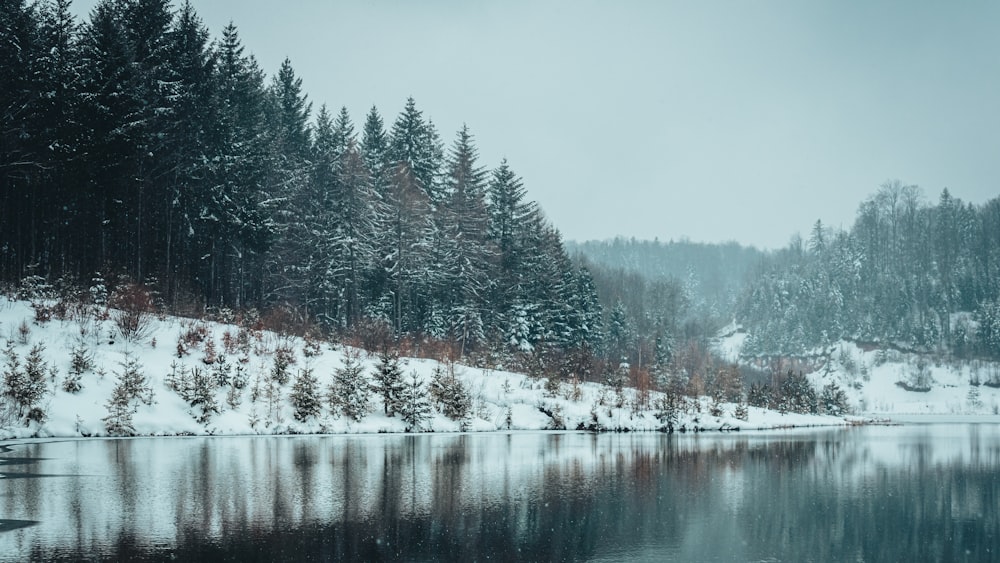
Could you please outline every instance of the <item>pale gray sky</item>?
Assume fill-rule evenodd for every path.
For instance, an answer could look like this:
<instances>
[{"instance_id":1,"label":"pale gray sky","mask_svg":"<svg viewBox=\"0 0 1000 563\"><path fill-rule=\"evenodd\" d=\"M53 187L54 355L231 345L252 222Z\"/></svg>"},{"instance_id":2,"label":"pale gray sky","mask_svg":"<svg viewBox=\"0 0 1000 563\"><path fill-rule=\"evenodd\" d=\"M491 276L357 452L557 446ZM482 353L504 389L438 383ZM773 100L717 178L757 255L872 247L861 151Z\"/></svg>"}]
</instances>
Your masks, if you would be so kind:
<instances>
[{"instance_id":1,"label":"pale gray sky","mask_svg":"<svg viewBox=\"0 0 1000 563\"><path fill-rule=\"evenodd\" d=\"M566 238L581 240L626 236L715 242L731 240L767 248L783 246L794 232L806 233L816 218L835 226L851 226L858 203L890 177L920 185L933 201L945 186L956 196L979 204L1000 194L1000 2L848 1L530 1L395 0L342 1L198 0L192 2L214 36L232 19L247 47L271 75L288 55L314 106L347 107L359 126L371 105L377 106L389 127L411 94L449 144L464 121L475 135L484 164L492 168L505 156ZM76 0L79 13L88 13L94 0Z\"/></svg>"}]
</instances>

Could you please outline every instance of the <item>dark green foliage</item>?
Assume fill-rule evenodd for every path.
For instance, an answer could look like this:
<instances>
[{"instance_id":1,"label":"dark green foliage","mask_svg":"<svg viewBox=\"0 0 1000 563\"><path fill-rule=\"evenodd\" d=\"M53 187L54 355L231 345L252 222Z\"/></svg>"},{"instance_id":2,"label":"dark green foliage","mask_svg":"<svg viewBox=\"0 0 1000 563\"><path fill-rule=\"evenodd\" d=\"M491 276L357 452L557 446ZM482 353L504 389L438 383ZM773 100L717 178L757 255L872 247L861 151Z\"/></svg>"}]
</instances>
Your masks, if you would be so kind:
<instances>
[{"instance_id":1,"label":"dark green foliage","mask_svg":"<svg viewBox=\"0 0 1000 563\"><path fill-rule=\"evenodd\" d=\"M980 353L991 358L1000 358L1000 299L994 299L979 303L975 313L975 319L977 323L976 339Z\"/></svg>"},{"instance_id":2,"label":"dark green foliage","mask_svg":"<svg viewBox=\"0 0 1000 563\"><path fill-rule=\"evenodd\" d=\"M78 376L93 369L94 360L93 355L82 342L78 342L71 350L71 364L69 369L69 373Z\"/></svg>"},{"instance_id":3,"label":"dark green foliage","mask_svg":"<svg viewBox=\"0 0 1000 563\"><path fill-rule=\"evenodd\" d=\"M318 382L311 368L300 369L289 398L294 409L293 416L298 422L304 422L319 415L321 411L321 406Z\"/></svg>"},{"instance_id":4,"label":"dark green foliage","mask_svg":"<svg viewBox=\"0 0 1000 563\"><path fill-rule=\"evenodd\" d=\"M771 408L773 400L770 386L759 383L754 383L749 387L747 395L747 403L752 406L763 408Z\"/></svg>"},{"instance_id":5,"label":"dark green foliage","mask_svg":"<svg viewBox=\"0 0 1000 563\"><path fill-rule=\"evenodd\" d=\"M847 231L831 230L817 220L808 241L796 240L764 261L743 293L737 315L751 333L743 353L752 356L798 353L842 339L870 342L891 342L922 352L948 351L961 356L979 355L997 357L1000 349L992 336L994 323L979 323L979 332L972 331L962 317L956 323L954 313L976 312L977 320L991 318L991 304L1000 294L1000 252L996 243L1000 228L1000 199L993 199L980 206L964 203L944 190L934 204L925 200L918 187L891 181L859 206L854 225Z\"/></svg>"},{"instance_id":6,"label":"dark green foliage","mask_svg":"<svg viewBox=\"0 0 1000 563\"><path fill-rule=\"evenodd\" d=\"M432 411L427 391L415 372L412 372L408 380L404 383L400 397L400 404L399 411L400 417L406 425L406 432L412 432L419 431L423 428L423 424L430 418Z\"/></svg>"},{"instance_id":7,"label":"dark green foliage","mask_svg":"<svg viewBox=\"0 0 1000 563\"><path fill-rule=\"evenodd\" d=\"M140 403L151 405L153 400L153 391L146 377L142 372L142 367L134 356L127 354L120 371L117 372L116 384L109 400L106 404L108 415L102 419L109 435L118 436L129 436L134 434L133 417Z\"/></svg>"},{"instance_id":8,"label":"dark green foliage","mask_svg":"<svg viewBox=\"0 0 1000 563\"><path fill-rule=\"evenodd\" d=\"M213 415L221 412L216 397L216 380L210 371L199 366L195 366L191 370L186 399L192 407L196 407L201 411L196 420L202 424L207 424Z\"/></svg>"},{"instance_id":9,"label":"dark green foliage","mask_svg":"<svg viewBox=\"0 0 1000 563\"><path fill-rule=\"evenodd\" d=\"M440 364L435 368L430 385L430 396L441 413L453 420L462 421L464 425L470 416L472 409L472 398L464 383L457 376L454 369L454 364Z\"/></svg>"},{"instance_id":10,"label":"dark green foliage","mask_svg":"<svg viewBox=\"0 0 1000 563\"><path fill-rule=\"evenodd\" d=\"M355 421L361 421L369 411L369 393L370 385L364 374L364 369L358 353L353 351L345 351L342 366L334 371L333 381L329 390L328 400L333 411L338 412Z\"/></svg>"},{"instance_id":11,"label":"dark green foliage","mask_svg":"<svg viewBox=\"0 0 1000 563\"><path fill-rule=\"evenodd\" d=\"M818 412L819 405L816 393L806 377L802 373L789 370L779 386L779 396L776 408L783 413L790 412L808 414L814 414Z\"/></svg>"},{"instance_id":12,"label":"dark green foliage","mask_svg":"<svg viewBox=\"0 0 1000 563\"><path fill-rule=\"evenodd\" d=\"M742 401L740 401L736 406L733 413L733 417L743 421L747 421L749 416L747 404Z\"/></svg>"},{"instance_id":13,"label":"dark green foliage","mask_svg":"<svg viewBox=\"0 0 1000 563\"><path fill-rule=\"evenodd\" d=\"M42 355L45 347L40 344L33 345L23 364L13 348L13 342L9 340L5 353L5 368L3 374L3 380L2 395L14 406L18 418L27 421L26 417L32 410L38 407L47 391L45 378L48 373L46 364Z\"/></svg>"},{"instance_id":14,"label":"dark green foliage","mask_svg":"<svg viewBox=\"0 0 1000 563\"><path fill-rule=\"evenodd\" d=\"M384 411L387 416L392 416L401 410L403 400L404 384L398 352L394 351L387 351L380 354L379 362L374 373L374 391L381 396L384 407Z\"/></svg>"},{"instance_id":15,"label":"dark green foliage","mask_svg":"<svg viewBox=\"0 0 1000 563\"><path fill-rule=\"evenodd\" d=\"M289 368L294 362L294 354L290 347L280 346L275 349L271 373L271 378L277 385L282 386L286 385L290 379Z\"/></svg>"},{"instance_id":16,"label":"dark green foliage","mask_svg":"<svg viewBox=\"0 0 1000 563\"><path fill-rule=\"evenodd\" d=\"M368 113L358 139L347 108L314 116L302 80L287 59L268 77L243 45L232 23L213 39L189 1L175 7L167 0L101 0L82 24L73 20L67 0L32 3L8 0L0 12L0 117L4 126L0 154L0 281L13 282L32 275L44 286L66 274L84 284L101 279L94 303L126 281L149 284L169 310L191 311L214 306L287 310L293 326L316 323L328 330L352 335L374 325L392 327L393 337L430 335L455 342L460 355L505 346L525 353L541 341L568 350L584 348L597 355L604 341L602 310L590 272L569 259L558 231L528 199L521 181L505 161L491 172L480 162L472 133L464 126L447 152L431 120L409 98L388 132L376 108ZM143 315L121 318L125 337L140 340ZM289 375L279 367L274 375L283 386Z\"/></svg>"},{"instance_id":17,"label":"dark green foliage","mask_svg":"<svg viewBox=\"0 0 1000 563\"><path fill-rule=\"evenodd\" d=\"M832 382L827 384L822 388L819 399L819 403L823 413L837 416L846 414L849 406L846 394L836 383Z\"/></svg>"}]
</instances>

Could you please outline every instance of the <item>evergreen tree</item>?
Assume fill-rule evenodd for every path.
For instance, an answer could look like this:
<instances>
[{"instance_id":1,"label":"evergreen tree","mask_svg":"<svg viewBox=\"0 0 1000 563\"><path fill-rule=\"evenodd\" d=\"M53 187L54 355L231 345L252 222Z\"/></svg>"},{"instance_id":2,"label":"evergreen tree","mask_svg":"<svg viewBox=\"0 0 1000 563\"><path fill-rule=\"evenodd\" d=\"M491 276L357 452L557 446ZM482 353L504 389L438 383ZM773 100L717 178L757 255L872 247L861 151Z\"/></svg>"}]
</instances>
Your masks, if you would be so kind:
<instances>
[{"instance_id":1,"label":"evergreen tree","mask_svg":"<svg viewBox=\"0 0 1000 563\"><path fill-rule=\"evenodd\" d=\"M42 357L44 347L39 344L34 345L26 358L23 366L13 346L13 341L9 341L4 355L6 364L3 375L3 395L16 409L18 418L21 419L26 416L39 405L47 390L45 379L47 372L45 363Z\"/></svg>"},{"instance_id":2,"label":"evergreen tree","mask_svg":"<svg viewBox=\"0 0 1000 563\"><path fill-rule=\"evenodd\" d=\"M409 379L403 386L400 398L400 417L406 425L406 432L420 431L426 421L430 418L432 411L425 388L415 372L412 372Z\"/></svg>"},{"instance_id":3,"label":"evergreen tree","mask_svg":"<svg viewBox=\"0 0 1000 563\"><path fill-rule=\"evenodd\" d=\"M134 434L133 417L137 411L140 403L151 405L153 400L153 391L146 377L142 372L142 366L134 356L127 354L121 370L117 372L116 383L106 407L109 415L102 419L109 435L118 436L130 436Z\"/></svg>"},{"instance_id":4,"label":"evergreen tree","mask_svg":"<svg viewBox=\"0 0 1000 563\"><path fill-rule=\"evenodd\" d=\"M293 417L300 422L304 422L319 415L321 411L321 406L318 387L318 382L311 368L300 369L289 398L292 404L294 410Z\"/></svg>"},{"instance_id":5,"label":"evergreen tree","mask_svg":"<svg viewBox=\"0 0 1000 563\"><path fill-rule=\"evenodd\" d=\"M375 392L382 397L385 415L392 416L398 412L402 412L404 385L402 370L397 351L385 351L380 354L379 361L374 374L375 383L374 388Z\"/></svg>"},{"instance_id":6,"label":"evergreen tree","mask_svg":"<svg viewBox=\"0 0 1000 563\"><path fill-rule=\"evenodd\" d=\"M838 416L847 413L848 407L848 400L844 391L835 383L833 382L827 384L822 388L819 399L819 403L823 413Z\"/></svg>"},{"instance_id":7,"label":"evergreen tree","mask_svg":"<svg viewBox=\"0 0 1000 563\"><path fill-rule=\"evenodd\" d=\"M360 149L363 162L370 175L372 187L376 195L385 198L391 177L389 170L389 153L388 138L385 131L383 121L376 107L373 106L368 113L364 124Z\"/></svg>"},{"instance_id":8,"label":"evergreen tree","mask_svg":"<svg viewBox=\"0 0 1000 563\"><path fill-rule=\"evenodd\" d=\"M196 365L190 372L190 379L188 383L187 400L192 407L197 407L201 412L196 420L201 424L207 424L213 415L221 412L216 397L216 383L213 379L211 372Z\"/></svg>"},{"instance_id":9,"label":"evergreen tree","mask_svg":"<svg viewBox=\"0 0 1000 563\"><path fill-rule=\"evenodd\" d=\"M345 351L342 367L334 371L333 381L329 393L329 402L332 409L355 421L361 421L369 411L369 385L364 375L364 370L357 352Z\"/></svg>"},{"instance_id":10,"label":"evergreen tree","mask_svg":"<svg viewBox=\"0 0 1000 563\"><path fill-rule=\"evenodd\" d=\"M446 184L447 203L443 207L440 218L444 251L438 263L442 266L441 292L438 299L448 318L447 323L451 338L460 343L462 353L484 340L485 334L482 311L489 287L490 269L494 254L488 235L488 218L485 197L485 169L477 164L478 153L467 127L462 127L448 157Z\"/></svg>"},{"instance_id":11,"label":"evergreen tree","mask_svg":"<svg viewBox=\"0 0 1000 563\"><path fill-rule=\"evenodd\" d=\"M432 125L424 119L422 112L416 109L415 101L411 96L407 101L404 109L393 124L388 149L388 158L395 170L396 183L405 182L422 191L431 202L437 203L442 200L439 176L441 165L441 153L440 142Z\"/></svg>"},{"instance_id":12,"label":"evergreen tree","mask_svg":"<svg viewBox=\"0 0 1000 563\"><path fill-rule=\"evenodd\" d=\"M442 414L453 420L461 421L464 426L471 414L472 406L472 399L465 385L455 374L454 365L450 363L446 366L440 363L434 370L429 390L430 396Z\"/></svg>"}]
</instances>

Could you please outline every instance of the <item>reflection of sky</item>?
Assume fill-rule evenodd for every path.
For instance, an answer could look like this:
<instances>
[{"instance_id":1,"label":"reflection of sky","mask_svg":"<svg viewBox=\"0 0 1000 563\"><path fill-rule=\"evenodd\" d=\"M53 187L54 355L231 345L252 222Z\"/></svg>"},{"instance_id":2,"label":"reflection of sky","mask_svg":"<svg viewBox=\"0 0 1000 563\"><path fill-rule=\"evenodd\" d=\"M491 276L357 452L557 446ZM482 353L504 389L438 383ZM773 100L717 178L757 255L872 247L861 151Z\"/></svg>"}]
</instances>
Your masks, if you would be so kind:
<instances>
[{"instance_id":1,"label":"reflection of sky","mask_svg":"<svg viewBox=\"0 0 1000 563\"><path fill-rule=\"evenodd\" d=\"M190 534L215 541L235 541L248 529L255 538L316 528L331 533L358 526L376 538L414 534L453 539L452 549L476 549L478 545L460 543L481 535L512 547L537 550L534 556L640 557L645 553L670 553L682 558L759 557L771 540L798 527L823 534L823 510L842 520L838 533L850 533L852 522L888 507L905 513L916 502L943 534L953 521L981 518L999 487L992 477L1000 468L1000 431L994 426L942 425L783 433L667 436L659 434L511 434L330 437L172 438L121 440L80 440L15 446L8 458L45 458L1 467L5 472L45 474L49 477L0 480L0 519L39 520L37 525L0 534L0 560L16 560L36 547L42 552L109 553L122 538L159 549L185 544ZM997 526L995 514L975 526ZM938 485L914 492L913 487L932 482ZM990 491L976 480L988 475ZM948 508L939 514L925 506Z\"/></svg>"}]
</instances>

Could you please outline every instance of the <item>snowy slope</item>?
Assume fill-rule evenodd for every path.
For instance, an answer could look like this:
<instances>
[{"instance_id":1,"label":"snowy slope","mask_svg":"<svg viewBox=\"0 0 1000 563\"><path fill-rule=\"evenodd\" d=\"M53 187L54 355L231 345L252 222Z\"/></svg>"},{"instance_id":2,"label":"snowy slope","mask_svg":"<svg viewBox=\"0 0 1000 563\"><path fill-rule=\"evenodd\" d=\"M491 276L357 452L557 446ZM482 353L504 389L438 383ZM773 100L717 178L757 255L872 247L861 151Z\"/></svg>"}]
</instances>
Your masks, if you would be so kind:
<instances>
[{"instance_id":1,"label":"snowy slope","mask_svg":"<svg viewBox=\"0 0 1000 563\"><path fill-rule=\"evenodd\" d=\"M948 361L930 356L890 349L881 350L861 347L853 342L841 341L827 349L817 351L810 356L816 369L807 376L817 389L830 382L835 382L845 391L856 414L864 416L887 417L896 420L912 419L912 415L953 415L996 418L1000 409L1000 389L992 384L1000 382L1000 363L984 361ZM720 357L736 360L746 337L746 333L730 330L723 333L714 344L715 351ZM919 381L926 385L913 385Z\"/></svg>"},{"instance_id":2,"label":"snowy slope","mask_svg":"<svg viewBox=\"0 0 1000 563\"><path fill-rule=\"evenodd\" d=\"M343 365L345 347L324 342L313 357L305 357L303 340L263 331L255 334L250 346L227 357L229 363L242 365L250 383L238 393L238 406L227 404L228 387L217 388L214 395L222 412L199 424L200 408L191 406L166 384L172 372L194 368L211 369L204 364L206 342L212 341L219 355L224 353L226 333L232 338L239 330L236 326L171 317L151 318L149 329L138 342L124 342L111 319L79 314L75 319L37 322L31 304L0 297L0 345L11 343L22 364L34 344L44 345L43 358L52 374L48 379L49 392L40 404L47 417L42 423L9 423L0 430L0 437L100 436L107 434L103 420L108 414L107 405L126 357L136 357L154 392L152 405L140 404L133 418L135 431L141 435L240 435L247 434L404 432L405 426L399 418L384 416L379 398L373 395L368 414L359 423L333 413L325 401L322 415L305 422L294 421L289 395L297 371L307 365L313 368L324 397L335 369ZM473 431L552 429L555 423L549 412L561 417L565 428L596 425L604 429L655 430L662 426L651 410L634 414L629 407L615 408L613 392L601 384L581 383L577 393L567 384L555 398L544 393L544 379L534 380L522 374L457 366L455 371L473 397L473 417L465 427ZM688 428L763 428L844 424L845 420L836 417L781 414L751 407L747 422L732 417L735 405L725 404L723 417L710 417L705 406L701 413L683 414L679 425ZM290 382L281 388L281 395L269 407L266 397L252 398L254 381L268 379L276 347L287 346L293 351ZM73 347L85 346L94 359L94 367L82 375L82 389L76 394L62 390L62 382L69 369ZM406 376L415 373L426 383L440 364L434 360L407 359L403 368ZM459 431L462 425L435 412L424 429L437 432ZM178 342L181 334L200 329L206 337L203 343L191 345L183 357L178 357ZM362 363L370 376L378 359L362 354ZM6 369L6 359L0 356L0 370ZM625 390L629 397L634 397L634 390Z\"/></svg>"}]
</instances>

